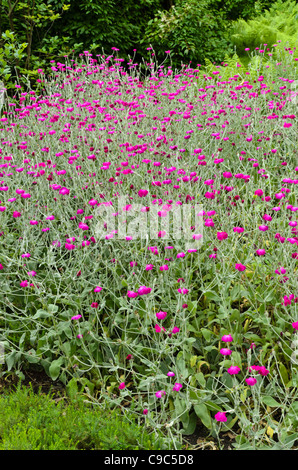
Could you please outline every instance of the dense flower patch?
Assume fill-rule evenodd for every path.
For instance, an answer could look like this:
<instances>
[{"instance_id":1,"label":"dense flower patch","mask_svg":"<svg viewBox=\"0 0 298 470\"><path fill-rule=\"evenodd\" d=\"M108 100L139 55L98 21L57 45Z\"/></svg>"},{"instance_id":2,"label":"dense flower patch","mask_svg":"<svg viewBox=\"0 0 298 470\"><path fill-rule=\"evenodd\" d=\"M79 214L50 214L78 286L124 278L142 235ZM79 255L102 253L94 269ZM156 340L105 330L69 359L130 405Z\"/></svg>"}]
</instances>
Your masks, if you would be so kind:
<instances>
[{"instance_id":1,"label":"dense flower patch","mask_svg":"<svg viewBox=\"0 0 298 470\"><path fill-rule=\"evenodd\" d=\"M193 432L198 418L214 434L220 421L223 429L242 429L236 441L238 446L272 440L275 433L283 446L295 441L294 431L297 426L297 305L298 300L297 277L298 241L297 224L297 194L298 174L296 96L292 86L297 75L295 51L285 51L286 68L281 62L253 73L237 73L223 80L224 67L209 75L198 69L186 68L179 72L148 64L150 75L142 81L131 63L129 74L121 68L117 56L93 58L86 50L78 65L74 60L52 64L53 78L47 81L39 69L44 95L19 91L17 103L9 103L0 120L0 219L1 339L5 348L6 371L17 369L19 376L27 363L40 364L52 378L67 382L83 377L118 405L128 401L132 411L163 427L189 434Z\"/></svg>"}]
</instances>

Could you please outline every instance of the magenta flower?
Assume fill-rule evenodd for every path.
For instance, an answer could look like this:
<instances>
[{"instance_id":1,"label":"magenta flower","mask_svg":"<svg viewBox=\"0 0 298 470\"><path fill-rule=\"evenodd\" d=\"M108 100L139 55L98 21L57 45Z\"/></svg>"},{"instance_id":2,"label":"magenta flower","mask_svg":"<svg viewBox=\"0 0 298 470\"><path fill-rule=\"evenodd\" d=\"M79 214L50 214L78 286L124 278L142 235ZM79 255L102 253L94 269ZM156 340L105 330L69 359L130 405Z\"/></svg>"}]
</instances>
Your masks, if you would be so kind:
<instances>
[{"instance_id":1,"label":"magenta flower","mask_svg":"<svg viewBox=\"0 0 298 470\"><path fill-rule=\"evenodd\" d=\"M140 286L140 288L138 290L138 294L140 295L144 295L149 294L152 290L151 288L144 286Z\"/></svg>"},{"instance_id":2,"label":"magenta flower","mask_svg":"<svg viewBox=\"0 0 298 470\"><path fill-rule=\"evenodd\" d=\"M292 325L293 328L298 331L298 320L297 322L293 322Z\"/></svg>"},{"instance_id":3,"label":"magenta flower","mask_svg":"<svg viewBox=\"0 0 298 470\"><path fill-rule=\"evenodd\" d=\"M170 371L167 373L167 376L172 377L176 376L175 375L175 373Z\"/></svg>"},{"instance_id":4,"label":"magenta flower","mask_svg":"<svg viewBox=\"0 0 298 470\"><path fill-rule=\"evenodd\" d=\"M265 376L269 374L271 372L264 367L266 366L260 366L259 370L258 371L261 376Z\"/></svg>"},{"instance_id":5,"label":"magenta flower","mask_svg":"<svg viewBox=\"0 0 298 470\"><path fill-rule=\"evenodd\" d=\"M167 312L159 311L161 312L157 312L156 315L156 317L160 320L162 320L166 318L167 314Z\"/></svg>"},{"instance_id":6,"label":"magenta flower","mask_svg":"<svg viewBox=\"0 0 298 470\"><path fill-rule=\"evenodd\" d=\"M177 290L178 292L184 294L185 295L190 291L186 288L178 288Z\"/></svg>"},{"instance_id":7,"label":"magenta flower","mask_svg":"<svg viewBox=\"0 0 298 470\"><path fill-rule=\"evenodd\" d=\"M127 294L128 297L131 298L136 298L138 295L139 294L133 291L128 291Z\"/></svg>"},{"instance_id":8,"label":"magenta flower","mask_svg":"<svg viewBox=\"0 0 298 470\"><path fill-rule=\"evenodd\" d=\"M168 265L164 265L160 266L159 270L162 271L166 271L170 268L169 267Z\"/></svg>"},{"instance_id":9,"label":"magenta flower","mask_svg":"<svg viewBox=\"0 0 298 470\"><path fill-rule=\"evenodd\" d=\"M93 302L91 305L92 308L98 308L98 304L99 305L97 302Z\"/></svg>"},{"instance_id":10,"label":"magenta flower","mask_svg":"<svg viewBox=\"0 0 298 470\"><path fill-rule=\"evenodd\" d=\"M227 420L227 418L225 412L220 412L216 413L214 417L217 420L215 421L222 422L226 422Z\"/></svg>"},{"instance_id":11,"label":"magenta flower","mask_svg":"<svg viewBox=\"0 0 298 470\"><path fill-rule=\"evenodd\" d=\"M241 272L246 270L246 266L241 264L242 263L236 263L235 265L235 269L236 269Z\"/></svg>"},{"instance_id":12,"label":"magenta flower","mask_svg":"<svg viewBox=\"0 0 298 470\"><path fill-rule=\"evenodd\" d=\"M79 314L74 316L70 319L73 320L78 320L83 316Z\"/></svg>"},{"instance_id":13,"label":"magenta flower","mask_svg":"<svg viewBox=\"0 0 298 470\"><path fill-rule=\"evenodd\" d=\"M246 383L250 386L253 386L257 383L257 379L253 377L248 377L250 378L245 379Z\"/></svg>"},{"instance_id":14,"label":"magenta flower","mask_svg":"<svg viewBox=\"0 0 298 470\"><path fill-rule=\"evenodd\" d=\"M154 265L152 264L147 264L145 270L148 271L153 269L154 267Z\"/></svg>"},{"instance_id":15,"label":"magenta flower","mask_svg":"<svg viewBox=\"0 0 298 470\"><path fill-rule=\"evenodd\" d=\"M231 375L235 375L239 373L240 372L240 368L236 366L232 366L226 371Z\"/></svg>"},{"instance_id":16,"label":"magenta flower","mask_svg":"<svg viewBox=\"0 0 298 470\"><path fill-rule=\"evenodd\" d=\"M100 292L102 289L102 287L98 286L97 285L94 289L94 292Z\"/></svg>"},{"instance_id":17,"label":"magenta flower","mask_svg":"<svg viewBox=\"0 0 298 470\"><path fill-rule=\"evenodd\" d=\"M229 334L227 335L223 335L221 339L221 341L225 342L229 343L227 342L232 342L233 340L232 336Z\"/></svg>"},{"instance_id":18,"label":"magenta flower","mask_svg":"<svg viewBox=\"0 0 298 470\"><path fill-rule=\"evenodd\" d=\"M138 192L138 196L140 197L144 197L148 194L148 190L140 189Z\"/></svg>"},{"instance_id":19,"label":"magenta flower","mask_svg":"<svg viewBox=\"0 0 298 470\"><path fill-rule=\"evenodd\" d=\"M218 240L222 241L223 240L228 238L228 234L225 232L217 232L217 236Z\"/></svg>"},{"instance_id":20,"label":"magenta flower","mask_svg":"<svg viewBox=\"0 0 298 470\"><path fill-rule=\"evenodd\" d=\"M257 251L256 249L256 254L259 256L264 256L266 253L265 249L258 249Z\"/></svg>"},{"instance_id":21,"label":"magenta flower","mask_svg":"<svg viewBox=\"0 0 298 470\"><path fill-rule=\"evenodd\" d=\"M174 327L172 331L173 334L175 334L179 332L180 330L181 329L175 326Z\"/></svg>"},{"instance_id":22,"label":"magenta flower","mask_svg":"<svg viewBox=\"0 0 298 470\"><path fill-rule=\"evenodd\" d=\"M173 391L181 391L179 390L183 387L181 383L175 383L173 389Z\"/></svg>"},{"instance_id":23,"label":"magenta flower","mask_svg":"<svg viewBox=\"0 0 298 470\"><path fill-rule=\"evenodd\" d=\"M125 387L125 382L121 382L118 388L121 390L123 390Z\"/></svg>"},{"instance_id":24,"label":"magenta flower","mask_svg":"<svg viewBox=\"0 0 298 470\"><path fill-rule=\"evenodd\" d=\"M286 269L283 267L280 268L275 270L275 273L280 275L282 274L286 274Z\"/></svg>"},{"instance_id":25,"label":"magenta flower","mask_svg":"<svg viewBox=\"0 0 298 470\"><path fill-rule=\"evenodd\" d=\"M231 355L232 353L232 351L231 350L226 348L222 348L220 351L221 354L225 356L226 355Z\"/></svg>"},{"instance_id":26,"label":"magenta flower","mask_svg":"<svg viewBox=\"0 0 298 470\"><path fill-rule=\"evenodd\" d=\"M30 271L27 273L29 276L33 276L33 278L36 274L36 272L34 271Z\"/></svg>"},{"instance_id":27,"label":"magenta flower","mask_svg":"<svg viewBox=\"0 0 298 470\"><path fill-rule=\"evenodd\" d=\"M163 390L155 392L155 396L158 398L162 398L162 396L166 395L166 392Z\"/></svg>"},{"instance_id":28,"label":"magenta flower","mask_svg":"<svg viewBox=\"0 0 298 470\"><path fill-rule=\"evenodd\" d=\"M239 233L243 233L244 232L244 228L240 227L235 227L234 226L233 231Z\"/></svg>"},{"instance_id":29,"label":"magenta flower","mask_svg":"<svg viewBox=\"0 0 298 470\"><path fill-rule=\"evenodd\" d=\"M82 222L80 222L78 226L80 229L85 230L89 230L89 226L86 224Z\"/></svg>"}]
</instances>

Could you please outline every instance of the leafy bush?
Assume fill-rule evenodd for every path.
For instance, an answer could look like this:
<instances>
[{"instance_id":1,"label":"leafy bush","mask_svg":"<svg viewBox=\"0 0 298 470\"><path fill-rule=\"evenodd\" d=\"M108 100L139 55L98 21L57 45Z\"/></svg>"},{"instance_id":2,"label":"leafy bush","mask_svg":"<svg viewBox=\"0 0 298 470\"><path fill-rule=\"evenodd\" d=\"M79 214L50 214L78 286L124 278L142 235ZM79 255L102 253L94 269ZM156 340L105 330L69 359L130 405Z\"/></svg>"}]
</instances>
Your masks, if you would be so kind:
<instances>
[{"instance_id":1,"label":"leafy bush","mask_svg":"<svg viewBox=\"0 0 298 470\"><path fill-rule=\"evenodd\" d=\"M196 63L198 62L203 63L205 58L218 62L222 60L226 52L231 50L227 36L228 24L225 20L225 13L221 10L213 9L211 0L205 0L198 2L195 0L181 0L168 11L159 11L155 18L149 21L144 36L142 43L151 44L161 52L166 49L170 49L173 65L179 67L182 61Z\"/></svg>"},{"instance_id":2,"label":"leafy bush","mask_svg":"<svg viewBox=\"0 0 298 470\"><path fill-rule=\"evenodd\" d=\"M233 25L231 32L231 41L236 46L238 55L244 55L246 48L254 49L258 47L268 46L270 49L280 39L283 47L288 41L288 47L292 48L296 46L298 38L298 5L295 1L289 0L285 1L279 0L271 6L269 10L265 10L263 14L255 18L247 20L239 19Z\"/></svg>"}]
</instances>

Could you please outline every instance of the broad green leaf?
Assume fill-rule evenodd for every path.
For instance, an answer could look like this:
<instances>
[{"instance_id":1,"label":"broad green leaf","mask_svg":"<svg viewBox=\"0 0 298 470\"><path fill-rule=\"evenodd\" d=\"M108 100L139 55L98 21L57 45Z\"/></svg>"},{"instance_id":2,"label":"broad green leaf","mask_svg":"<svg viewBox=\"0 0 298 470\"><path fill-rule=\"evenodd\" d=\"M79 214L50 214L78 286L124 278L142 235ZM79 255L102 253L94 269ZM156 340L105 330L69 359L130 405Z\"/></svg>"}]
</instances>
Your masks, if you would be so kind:
<instances>
[{"instance_id":1,"label":"broad green leaf","mask_svg":"<svg viewBox=\"0 0 298 470\"><path fill-rule=\"evenodd\" d=\"M58 377L60 373L60 369L63 362L64 362L64 358L62 357L61 357L56 360L52 361L52 362L49 368L49 373L52 380L56 380Z\"/></svg>"},{"instance_id":2,"label":"broad green leaf","mask_svg":"<svg viewBox=\"0 0 298 470\"><path fill-rule=\"evenodd\" d=\"M196 414L200 419L206 428L211 429L212 425L212 423L210 413L207 407L204 403L201 404L193 406Z\"/></svg>"},{"instance_id":3,"label":"broad green leaf","mask_svg":"<svg viewBox=\"0 0 298 470\"><path fill-rule=\"evenodd\" d=\"M58 306L53 304L49 304L47 308L48 308L48 310L52 313L56 313L58 310Z\"/></svg>"},{"instance_id":4,"label":"broad green leaf","mask_svg":"<svg viewBox=\"0 0 298 470\"><path fill-rule=\"evenodd\" d=\"M262 402L263 403L268 406L272 408L279 407L283 407L283 405L277 402L273 397L268 396L264 396L260 398Z\"/></svg>"},{"instance_id":5,"label":"broad green leaf","mask_svg":"<svg viewBox=\"0 0 298 470\"><path fill-rule=\"evenodd\" d=\"M218 294L212 291L206 291L204 294L208 300L212 300L216 302L220 302L221 300L221 299L218 295Z\"/></svg>"},{"instance_id":6,"label":"broad green leaf","mask_svg":"<svg viewBox=\"0 0 298 470\"><path fill-rule=\"evenodd\" d=\"M182 434L185 435L192 435L195 431L197 423L197 416L195 412L193 412L189 417L189 421L187 427L182 430Z\"/></svg>"},{"instance_id":7,"label":"broad green leaf","mask_svg":"<svg viewBox=\"0 0 298 470\"><path fill-rule=\"evenodd\" d=\"M34 319L43 318L47 318L52 316L52 314L42 309L39 309L32 318Z\"/></svg>"}]
</instances>

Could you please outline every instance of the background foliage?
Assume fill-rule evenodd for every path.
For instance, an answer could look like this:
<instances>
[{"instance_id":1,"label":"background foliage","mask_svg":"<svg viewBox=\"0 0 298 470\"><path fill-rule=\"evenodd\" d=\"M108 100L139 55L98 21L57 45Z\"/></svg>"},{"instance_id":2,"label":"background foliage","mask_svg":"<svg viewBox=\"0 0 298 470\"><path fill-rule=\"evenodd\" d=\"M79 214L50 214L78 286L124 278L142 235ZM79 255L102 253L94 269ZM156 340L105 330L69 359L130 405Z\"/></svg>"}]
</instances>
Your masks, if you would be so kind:
<instances>
[{"instance_id":1,"label":"background foliage","mask_svg":"<svg viewBox=\"0 0 298 470\"><path fill-rule=\"evenodd\" d=\"M296 32L297 16L297 1L279 2L278 7L265 13L265 9L272 9L273 1L253 0L141 0L137 2L130 0L83 0L79 2L59 0L32 0L22 1L0 0L0 78L12 96L16 81L38 89L38 67L49 71L49 60L63 60L65 55L78 54L86 50L99 54L110 54L113 47L120 49L121 57L127 60L131 56L139 63L148 55L147 48L152 45L158 58L164 59L166 49L171 51L170 59L172 66L180 68L182 62L204 63L205 59L218 62L223 61L226 54L232 57L235 45L241 56L244 46L248 43L255 47L265 41L269 44L273 44L277 33L283 32L288 40ZM125 60L122 65L126 67Z\"/></svg>"}]
</instances>

